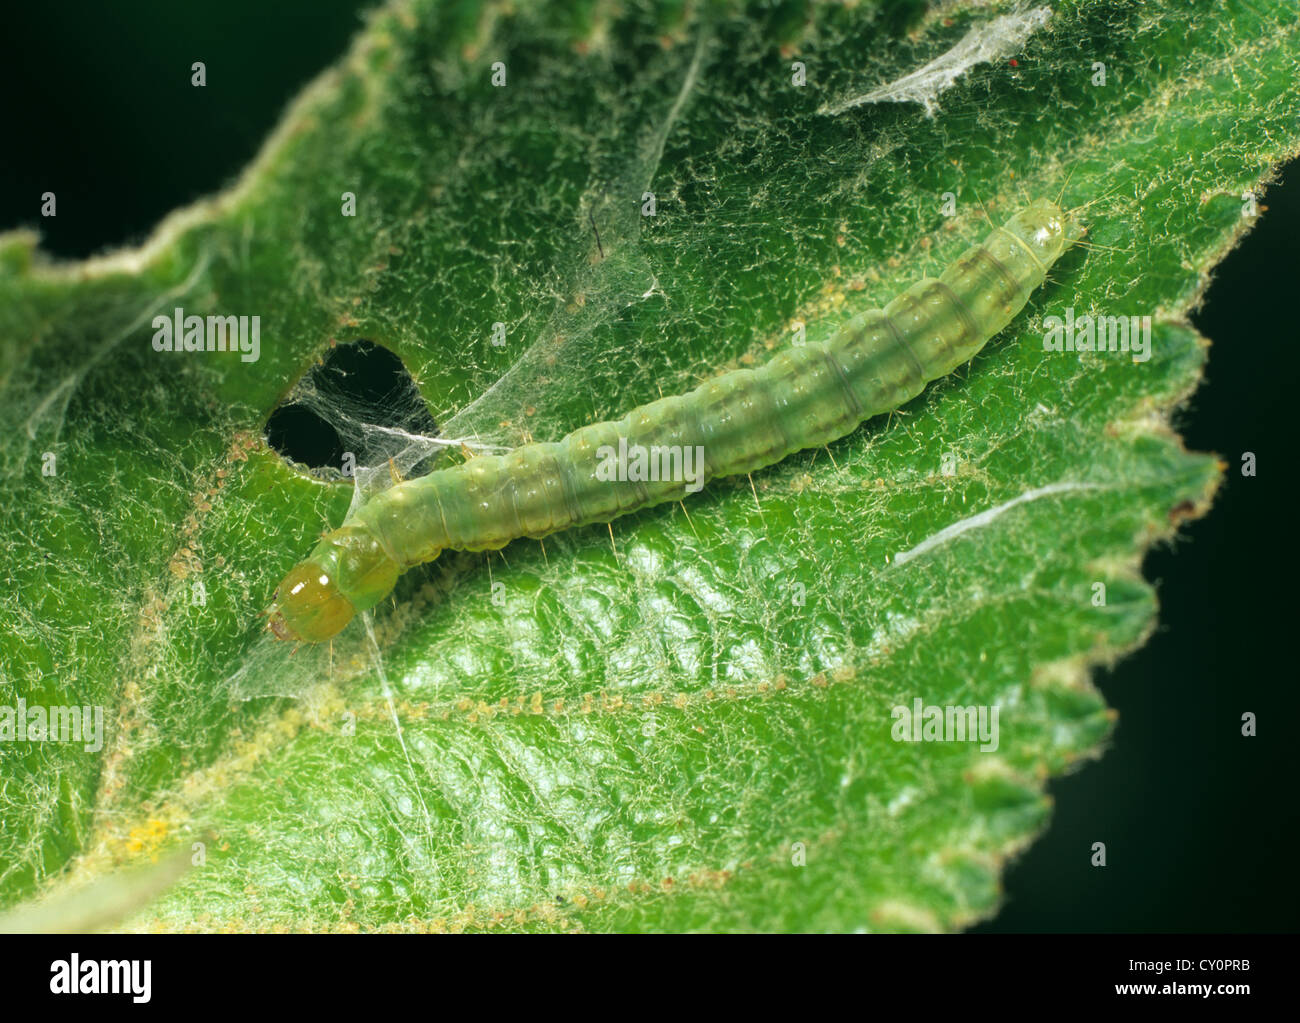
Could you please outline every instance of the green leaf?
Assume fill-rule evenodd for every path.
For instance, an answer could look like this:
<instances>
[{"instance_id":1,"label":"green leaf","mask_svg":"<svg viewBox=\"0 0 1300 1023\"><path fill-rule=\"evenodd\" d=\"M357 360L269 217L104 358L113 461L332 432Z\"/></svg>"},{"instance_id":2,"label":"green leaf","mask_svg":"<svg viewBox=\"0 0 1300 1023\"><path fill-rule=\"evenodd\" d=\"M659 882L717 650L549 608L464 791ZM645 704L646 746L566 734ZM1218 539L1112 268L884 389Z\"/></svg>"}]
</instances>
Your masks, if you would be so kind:
<instances>
[{"instance_id":1,"label":"green leaf","mask_svg":"<svg viewBox=\"0 0 1300 1023\"><path fill-rule=\"evenodd\" d=\"M871 102L824 114L932 62L998 13L978 3L945 5L943 17L869 6L399 4L376 13L344 62L306 91L236 188L165 221L144 249L76 266L46 265L28 234L0 239L1 520L5 559L2 702L104 707L103 751L57 742L0 742L0 903L55 898L175 847L204 842L195 867L121 927L176 929L955 929L996 911L1002 865L1046 825L1045 780L1100 750L1112 718L1087 675L1137 645L1156 624L1155 594L1138 570L1143 551L1207 505L1220 473L1214 457L1185 452L1168 418L1199 381L1206 344L1184 320L1214 265L1249 226L1241 198L1297 150L1297 10L1291 2L1227 3L1207 12L1167 3L1062 3L1014 49L962 70L930 115L916 102ZM901 410L832 445L670 506L486 555L449 555L408 575L374 620L374 645L359 622L328 650L291 651L265 634L259 615L281 575L347 512L352 487L294 469L260 439L268 415L332 344L366 337L398 353L446 437L501 444L549 438L771 355L802 321L813 338L949 262L1027 201L1064 190L1065 204L1085 205L1095 247L1071 250L1013 325L970 364ZM179 306L191 315L260 315L261 357L153 351L151 319ZM1152 315L1150 356L1044 351L1045 316ZM998 707L999 745L894 741L894 708Z\"/></svg>"}]
</instances>

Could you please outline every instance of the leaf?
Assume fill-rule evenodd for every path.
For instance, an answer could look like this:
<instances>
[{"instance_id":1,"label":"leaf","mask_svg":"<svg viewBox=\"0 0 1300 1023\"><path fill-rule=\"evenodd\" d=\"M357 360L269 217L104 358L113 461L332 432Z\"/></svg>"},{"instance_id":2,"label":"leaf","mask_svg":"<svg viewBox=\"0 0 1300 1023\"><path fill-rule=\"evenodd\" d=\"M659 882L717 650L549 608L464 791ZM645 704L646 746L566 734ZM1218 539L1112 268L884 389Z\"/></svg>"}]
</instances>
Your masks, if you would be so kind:
<instances>
[{"instance_id":1,"label":"leaf","mask_svg":"<svg viewBox=\"0 0 1300 1023\"><path fill-rule=\"evenodd\" d=\"M1206 344L1185 321L1213 266L1249 226L1241 199L1297 151L1295 5L1229 3L1208 14L1170 3L1060 3L1014 57L970 67L934 105L864 103L835 115L818 113L934 62L993 12L967 3L922 20L865 6L580 6L396 4L377 13L340 66L307 90L233 190L167 219L143 249L72 266L46 265L28 234L0 240L3 389L4 686L16 703L103 707L104 749L50 742L0 743L0 901L48 898L195 841L195 867L125 927L140 929L954 929L996 911L1002 865L1046 824L1045 780L1098 753L1112 719L1087 674L1138 644L1156 623L1155 595L1138 570L1143 551L1206 507L1220 474L1214 457L1184 451L1169 416L1200 380ZM398 353L446 437L510 444L550 437L770 356L802 321L811 339L939 269L1029 199L1064 190L1066 204L1085 205L1095 248L1072 250L1016 321L973 362L892 416L752 477L711 486L691 501L487 555L451 555L408 574L368 635L359 622L327 652L274 644L258 616L280 577L347 508L352 490L291 468L260 439L268 414L333 343L368 338ZM152 318L180 306L193 315L259 315L261 356L154 352ZM1152 315L1150 355L1044 351L1045 316ZM893 741L894 708L998 707L999 745Z\"/></svg>"}]
</instances>

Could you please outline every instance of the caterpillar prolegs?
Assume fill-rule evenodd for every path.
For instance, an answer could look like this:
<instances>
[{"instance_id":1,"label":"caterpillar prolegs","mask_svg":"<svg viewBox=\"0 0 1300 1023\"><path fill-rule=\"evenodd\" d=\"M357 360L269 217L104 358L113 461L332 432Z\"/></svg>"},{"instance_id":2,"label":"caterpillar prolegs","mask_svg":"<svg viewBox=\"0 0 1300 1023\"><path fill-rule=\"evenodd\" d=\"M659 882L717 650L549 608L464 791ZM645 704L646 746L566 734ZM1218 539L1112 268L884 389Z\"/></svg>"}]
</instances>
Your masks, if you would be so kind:
<instances>
[{"instance_id":1,"label":"caterpillar prolegs","mask_svg":"<svg viewBox=\"0 0 1300 1023\"><path fill-rule=\"evenodd\" d=\"M664 398L631 411L623 420L586 426L557 442L530 443L503 455L485 455L394 486L358 508L341 527L327 534L281 582L270 610L269 627L279 638L318 642L334 636L355 616L389 595L402 571L437 557L442 550L494 550L519 537L540 538L558 530L609 520L641 508L681 498L711 479L750 472L844 436L875 415L895 409L975 355L1019 313L1055 261L1083 232L1051 201L1037 199L969 249L937 279L922 279L886 306L851 318L830 340L786 349L760 368L728 372L683 395ZM608 466L613 451L699 452L700 462L687 472L610 474Z\"/></svg>"}]
</instances>

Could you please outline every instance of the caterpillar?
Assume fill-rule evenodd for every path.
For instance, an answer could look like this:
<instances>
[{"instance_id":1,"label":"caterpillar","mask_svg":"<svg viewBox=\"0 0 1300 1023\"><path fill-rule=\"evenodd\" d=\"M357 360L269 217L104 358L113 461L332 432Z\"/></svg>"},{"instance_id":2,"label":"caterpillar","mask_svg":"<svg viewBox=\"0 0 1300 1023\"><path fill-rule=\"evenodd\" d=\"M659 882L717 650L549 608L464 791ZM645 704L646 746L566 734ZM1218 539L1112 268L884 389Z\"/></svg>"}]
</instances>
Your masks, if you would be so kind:
<instances>
[{"instance_id":1,"label":"caterpillar","mask_svg":"<svg viewBox=\"0 0 1300 1023\"><path fill-rule=\"evenodd\" d=\"M1050 267L1084 230L1051 200L1031 202L958 258L939 278L919 280L885 307L855 315L827 341L791 347L758 368L728 371L684 395L667 397L633 410L622 420L584 426L557 442L528 443L502 455L484 455L394 486L361 505L282 579L268 610L268 627L280 639L318 643L339 633L357 613L372 608L393 590L400 573L447 550L492 550L520 537L540 538L559 530L606 521L645 507L680 499L711 479L752 472L802 449L822 446L849 433L870 417L899 407L968 360L1009 324L1044 280ZM614 451L625 460L627 452L687 452L672 472L609 472ZM686 466L691 452L699 454L693 471Z\"/></svg>"}]
</instances>

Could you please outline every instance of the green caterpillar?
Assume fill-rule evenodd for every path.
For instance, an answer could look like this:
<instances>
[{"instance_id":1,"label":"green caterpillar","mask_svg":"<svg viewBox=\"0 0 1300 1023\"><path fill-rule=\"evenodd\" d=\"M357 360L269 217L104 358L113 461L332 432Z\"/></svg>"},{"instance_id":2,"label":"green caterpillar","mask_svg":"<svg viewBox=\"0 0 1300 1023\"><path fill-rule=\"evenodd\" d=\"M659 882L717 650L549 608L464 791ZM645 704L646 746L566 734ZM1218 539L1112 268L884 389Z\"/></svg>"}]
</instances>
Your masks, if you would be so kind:
<instances>
[{"instance_id":1,"label":"green caterpillar","mask_svg":"<svg viewBox=\"0 0 1300 1023\"><path fill-rule=\"evenodd\" d=\"M357 612L368 610L390 593L403 570L434 559L443 550L491 550L520 537L540 538L558 530L609 520L638 509L681 498L711 479L750 472L846 435L870 417L897 408L969 359L1018 314L1061 254L1082 235L1082 229L1050 200L1036 200L967 251L937 279L922 279L885 307L855 316L830 340L785 350L759 369L727 372L685 395L668 397L633 410L623 420L586 426L557 442L526 444L504 455L482 456L392 487L360 507L340 528L329 533L281 582L269 611L269 628L280 638L320 643L340 632ZM677 467L667 472L610 472L614 452L677 452Z\"/></svg>"}]
</instances>

